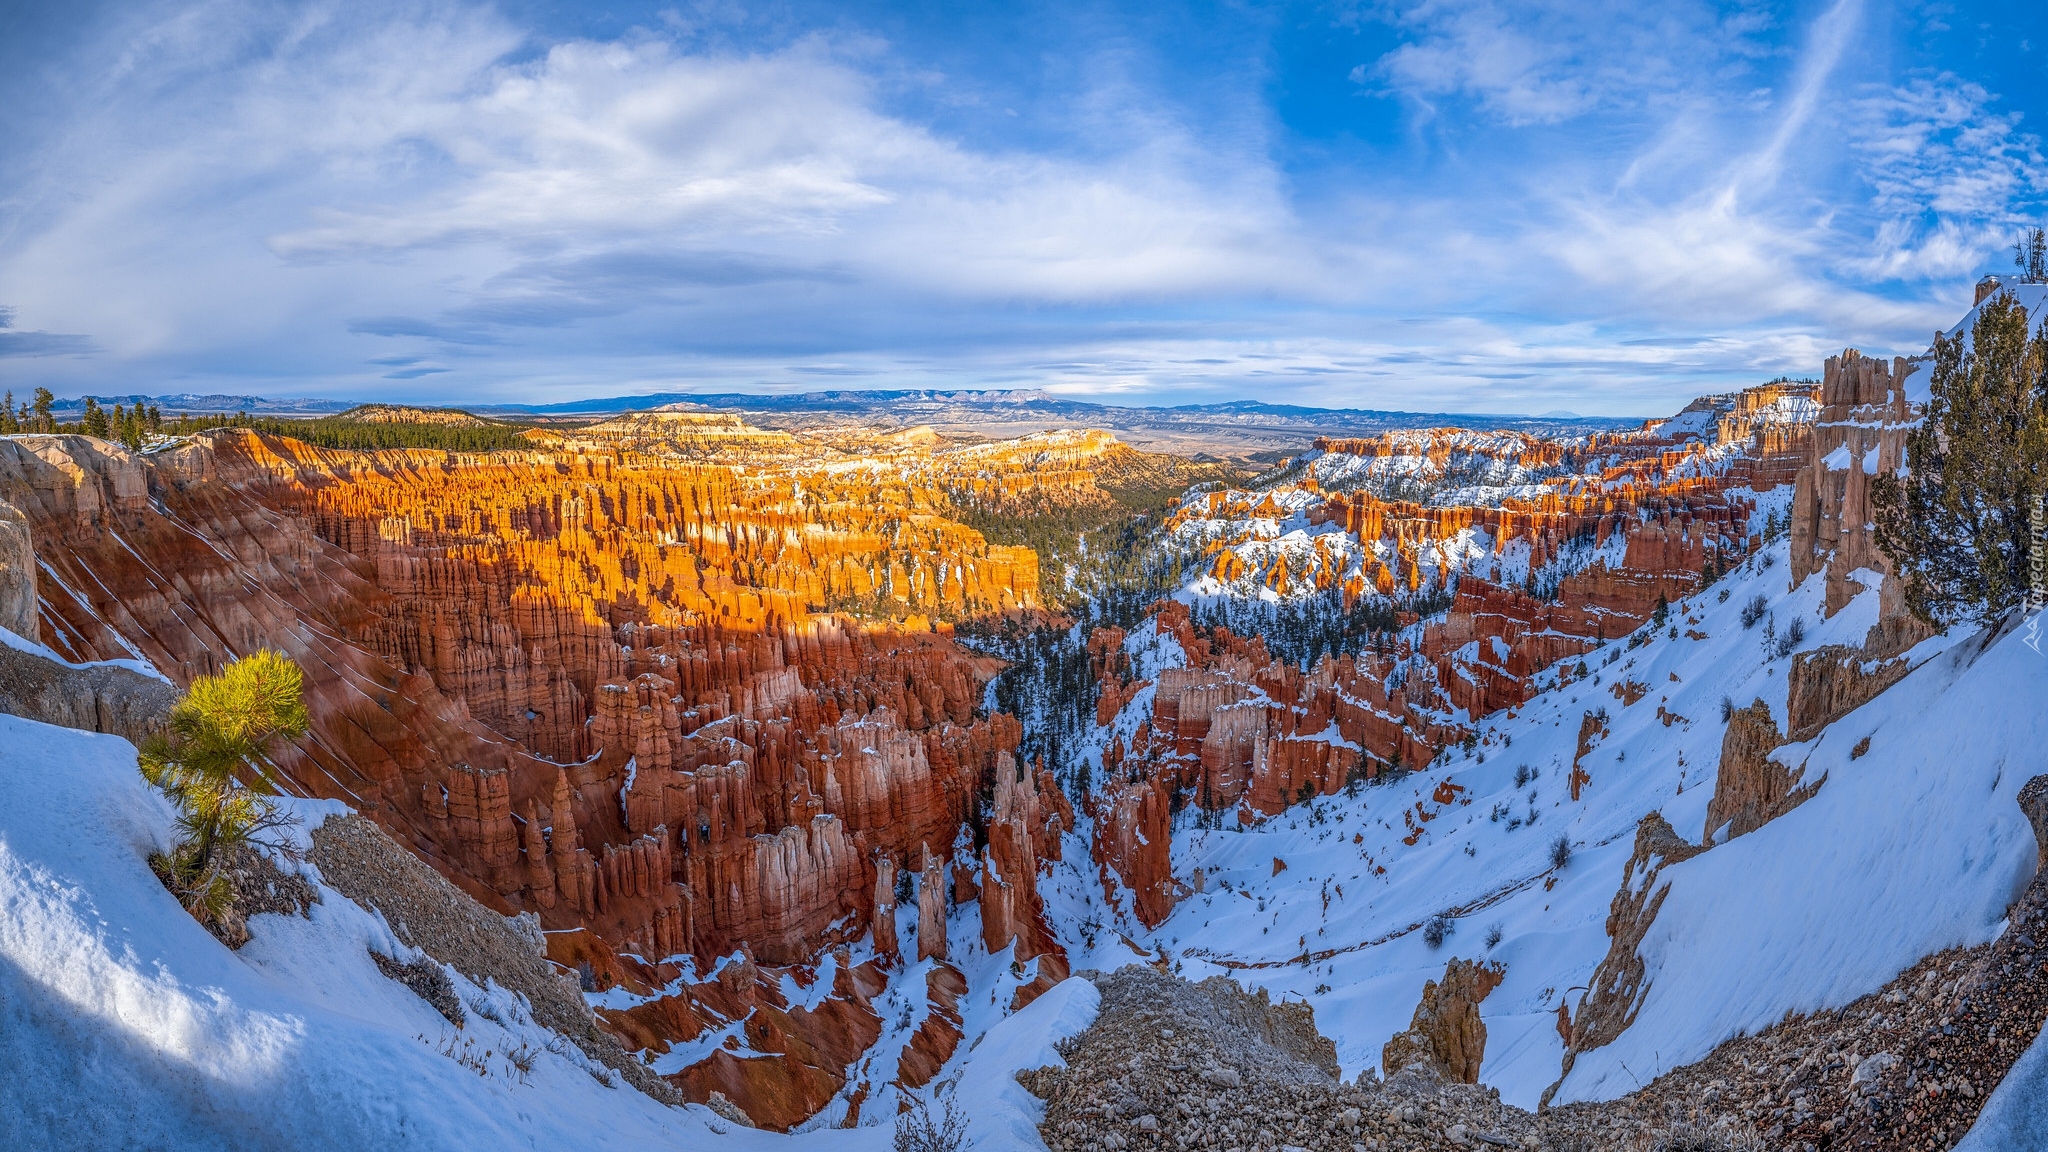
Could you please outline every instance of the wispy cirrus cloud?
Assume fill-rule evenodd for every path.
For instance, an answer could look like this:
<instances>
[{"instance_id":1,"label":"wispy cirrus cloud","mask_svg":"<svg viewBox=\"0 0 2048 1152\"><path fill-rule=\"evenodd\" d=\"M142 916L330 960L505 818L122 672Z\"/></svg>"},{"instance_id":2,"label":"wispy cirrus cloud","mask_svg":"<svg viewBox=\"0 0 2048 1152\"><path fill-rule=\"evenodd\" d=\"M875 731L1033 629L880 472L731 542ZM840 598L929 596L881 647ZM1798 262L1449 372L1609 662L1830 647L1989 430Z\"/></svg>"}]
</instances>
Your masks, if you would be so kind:
<instances>
[{"instance_id":1,"label":"wispy cirrus cloud","mask_svg":"<svg viewBox=\"0 0 2048 1152\"><path fill-rule=\"evenodd\" d=\"M1766 4L1723 5L1685 0L1650 5L1616 0L1400 0L1364 10L1402 31L1403 42L1371 62L1354 67L1351 79L1428 105L1451 97L1469 101L1484 114L1512 125L1552 124L1603 110L1632 109L1726 86L1730 65L1772 54L1775 21Z\"/></svg>"}]
</instances>

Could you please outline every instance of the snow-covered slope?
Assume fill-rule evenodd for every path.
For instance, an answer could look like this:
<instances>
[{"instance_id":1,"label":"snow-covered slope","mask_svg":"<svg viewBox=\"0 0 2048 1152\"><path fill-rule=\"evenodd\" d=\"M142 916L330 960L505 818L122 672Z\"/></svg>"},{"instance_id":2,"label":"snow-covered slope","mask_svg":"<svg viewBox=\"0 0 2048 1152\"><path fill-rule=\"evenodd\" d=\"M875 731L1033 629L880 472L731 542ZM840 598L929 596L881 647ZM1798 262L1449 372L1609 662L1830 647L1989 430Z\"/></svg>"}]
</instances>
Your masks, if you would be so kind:
<instances>
[{"instance_id":1,"label":"snow-covered slope","mask_svg":"<svg viewBox=\"0 0 2048 1152\"><path fill-rule=\"evenodd\" d=\"M1760 1029L1785 1015L1847 1005L1934 950L1984 943L2000 933L2006 910L2033 876L2037 844L2014 799L2022 785L2040 770L2048 718L2029 705L2048 684L2048 662L2016 632L1994 640L1964 639L1811 741L1780 748L1774 757L1826 782L1812 800L1756 831L1662 872L1672 887L1655 924L1638 949L1649 973L1649 993L1634 1024L1615 1044L1582 1054L1559 1099L1617 1096L1671 1067L1697 1060L1725 1037ZM1867 738L1869 752L1852 760L1851 752Z\"/></svg>"},{"instance_id":2,"label":"snow-covered slope","mask_svg":"<svg viewBox=\"0 0 2048 1152\"><path fill-rule=\"evenodd\" d=\"M1573 1005L1610 944L1604 926L1642 816L1660 811L1687 840L1702 841L1725 730L1720 705L1761 699L1784 724L1790 656L1766 650L1764 633L1800 618L1806 634L1795 650L1862 642L1879 611L1874 590L1824 619L1820 577L1789 590L1783 539L1698 596L1674 605L1667 625L1585 655L1586 677L1560 684L1560 667L1538 675L1543 691L1522 707L1486 719L1477 748L1398 780L1315 800L1242 831L1203 829L1184 811L1173 835L1173 877L1201 885L1153 932L1071 879L1045 886L1049 904L1077 937L1084 922L1105 925L1076 949L1075 966L1111 966L1160 949L1192 980L1219 972L1314 1006L1319 1028L1336 1041L1346 1076L1377 1067L1382 1044L1407 1025L1423 985L1454 955L1502 961L1507 979L1481 1006L1489 1032L1482 1079L1527 1108L1560 1076L1559 1003ZM1811 741L1779 749L1777 759L1825 782L1812 800L1772 823L1662 872L1672 891L1642 948L1649 988L1640 1016L1618 1043L1583 1053L1558 1099L1612 1098L1781 1015L1843 1004L1874 989L1927 953L1995 937L2005 907L2032 874L2033 837L2012 801L2048 731L2048 721L2008 702L2038 695L2048 664L2016 634L1989 644L1962 635L1931 639L1909 654L1918 670ZM1126 646L1147 673L1175 655L1137 629ZM1151 704L1143 691L1096 738L1132 730ZM1583 717L1605 710L1607 730L1578 758ZM1433 949L1420 928L1437 913L1450 914L1450 936ZM1745 628L1741 610L1761 595L1769 617ZM1562 835L1572 848L1565 868L1551 866L1552 842ZM1568 782L1576 759L1589 778L1575 800ZM1868 735L1867 755L1849 754Z\"/></svg>"},{"instance_id":3,"label":"snow-covered slope","mask_svg":"<svg viewBox=\"0 0 2048 1152\"><path fill-rule=\"evenodd\" d=\"M253 942L229 952L178 907L149 870L146 855L170 842L172 813L137 775L134 749L126 741L0 715L0 995L0 1147L19 1149L98 1147L229 1148L777 1148L861 1152L889 1145L887 1126L785 1137L734 1126L702 1107L666 1108L629 1087L529 1018L522 999L495 986L485 990L446 970L471 1010L461 1030L374 966L368 951L410 956L382 919L328 888L309 918L263 914L252 918ZM985 1034L975 1051L956 1058L945 1085L972 1096L971 1129L977 1148L1032 1148L1033 1103L1010 1078L1015 1069L1057 1062L1051 1043L1088 1025L1096 1002L1093 986L1069 980ZM293 806L312 824L340 806L298 802Z\"/></svg>"}]
</instances>

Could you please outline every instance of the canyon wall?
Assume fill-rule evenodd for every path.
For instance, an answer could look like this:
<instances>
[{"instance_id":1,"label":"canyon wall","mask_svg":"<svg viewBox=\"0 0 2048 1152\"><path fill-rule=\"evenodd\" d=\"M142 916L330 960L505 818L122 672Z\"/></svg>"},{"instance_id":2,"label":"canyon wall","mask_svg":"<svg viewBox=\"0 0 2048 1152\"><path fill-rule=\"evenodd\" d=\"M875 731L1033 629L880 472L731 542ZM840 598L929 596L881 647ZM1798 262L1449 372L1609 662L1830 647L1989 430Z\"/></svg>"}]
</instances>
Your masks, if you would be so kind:
<instances>
[{"instance_id":1,"label":"canyon wall","mask_svg":"<svg viewBox=\"0 0 2048 1152\"><path fill-rule=\"evenodd\" d=\"M1863 645L1872 659L1893 656L1932 634L1932 629L1908 613L1899 581L1891 578L1892 565L1877 546L1870 500L1870 481L1879 475L1896 472L1904 463L1906 434L1921 414L1908 395L1908 377L1925 367L1900 356L1886 362L1851 349L1827 360L1822 386L1820 418L1797 483L1791 518L1793 584L1818 571L1825 574L1825 612L1832 617L1860 592L1874 586L1879 590L1879 621Z\"/></svg>"},{"instance_id":2,"label":"canyon wall","mask_svg":"<svg viewBox=\"0 0 2048 1152\"><path fill-rule=\"evenodd\" d=\"M990 948L1062 960L1036 894L1036 873L1074 817L1046 774L1019 768L1015 718L977 715L983 686L999 665L955 645L946 618L1035 609L1039 573L1030 549L994 545L948 516L944 492L886 470L738 468L572 446L473 457L435 451L331 452L228 430L145 455L79 436L0 439L0 495L19 509L41 569L39 627L24 627L76 661L143 656L181 683L261 646L279 649L304 667L313 732L278 757L282 777L296 792L348 801L489 908L529 912L601 970L651 963L640 982L651 990L674 978L669 958L692 957L699 971L736 952L768 965L803 965L878 928L880 878L970 844L997 910L983 921ZM775 1042L834 1053L820 1075L841 1076L863 995L831 1013L792 1014ZM791 1124L832 1092L699 1073L696 1078ZM893 607L898 623L863 624L830 609L848 600ZM702 1023L671 1013L672 1041ZM748 452L764 450L740 429L726 429ZM977 798L994 800L986 825Z\"/></svg>"}]
</instances>

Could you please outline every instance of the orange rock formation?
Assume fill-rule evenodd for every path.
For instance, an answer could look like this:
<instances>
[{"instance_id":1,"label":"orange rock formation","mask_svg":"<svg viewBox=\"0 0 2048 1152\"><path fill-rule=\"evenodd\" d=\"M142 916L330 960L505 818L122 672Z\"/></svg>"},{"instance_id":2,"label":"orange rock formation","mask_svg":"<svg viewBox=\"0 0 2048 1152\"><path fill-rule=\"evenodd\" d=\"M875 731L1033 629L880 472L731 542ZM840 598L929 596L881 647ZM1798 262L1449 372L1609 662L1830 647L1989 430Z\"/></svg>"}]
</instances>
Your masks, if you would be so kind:
<instances>
[{"instance_id":1,"label":"orange rock formation","mask_svg":"<svg viewBox=\"0 0 2048 1152\"><path fill-rule=\"evenodd\" d=\"M240 432L219 432L147 457L79 437L22 438L0 444L0 483L26 515L42 562L42 636L74 660L142 655L181 681L260 646L278 647L305 667L313 733L280 759L290 787L358 806L489 907L536 912L549 930L589 929L587 952L606 967L688 956L700 971L735 951L769 966L801 966L872 931L880 956L894 954L893 873L920 865L925 844L948 856L966 828L991 899L985 942L1064 964L1037 900L1036 874L1074 818L1047 774L1019 768L1015 718L975 714L992 663L955 646L941 618L1034 608L1039 575L1030 549L992 545L953 519L937 476L798 464L742 469L614 448L469 456L423 451L342 454ZM718 1089L765 1123L795 1123L838 1090L840 1071L879 1032L865 998L884 979L842 969L819 1012L754 1013L747 1043L785 1063L716 1057L674 1077L699 1099ZM686 995L654 998L637 1028L666 1042L701 1032ZM893 605L902 625L862 625L828 610L849 600ZM712 1015L732 1020L763 1004L737 976L731 1005L691 990ZM690 433L765 451L750 431L715 422ZM649 989L673 979L673 964L649 969ZM976 797L994 800L985 826Z\"/></svg>"}]
</instances>

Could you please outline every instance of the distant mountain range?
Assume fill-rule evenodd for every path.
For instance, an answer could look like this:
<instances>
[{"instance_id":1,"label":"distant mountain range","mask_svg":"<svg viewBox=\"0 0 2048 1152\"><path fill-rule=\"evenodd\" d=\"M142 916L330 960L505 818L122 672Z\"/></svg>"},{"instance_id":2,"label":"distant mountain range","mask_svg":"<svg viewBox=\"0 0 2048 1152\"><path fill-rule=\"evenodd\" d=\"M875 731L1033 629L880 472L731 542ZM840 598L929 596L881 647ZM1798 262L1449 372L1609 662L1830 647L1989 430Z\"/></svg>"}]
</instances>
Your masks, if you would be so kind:
<instances>
[{"instance_id":1,"label":"distant mountain range","mask_svg":"<svg viewBox=\"0 0 2048 1152\"><path fill-rule=\"evenodd\" d=\"M205 414L247 412L253 415L310 416L330 415L357 406L359 402L326 399L270 398L246 395L173 393L161 395L93 395L89 397L103 407L155 404L168 418L183 414ZM83 410L86 396L59 398L52 404L52 412L60 419L75 419ZM25 402L28 397L17 397L17 403Z\"/></svg>"},{"instance_id":2,"label":"distant mountain range","mask_svg":"<svg viewBox=\"0 0 2048 1152\"><path fill-rule=\"evenodd\" d=\"M1315 435L1368 436L1394 430L1437 427L1516 430L1540 435L1585 433L1634 426L1639 420L1502 414L1456 414L1319 408L1248 401L1161 407L1131 407L1065 399L1037 389L975 391L965 390L822 391L796 394L676 393L596 399L549 405L500 405L475 411L515 418L597 415L654 408L741 412L759 426L794 430L853 421L888 426L929 426L942 433L1003 438L1060 428L1097 428L1111 431L1135 447L1196 458L1213 457L1254 461L1271 460L1303 448Z\"/></svg>"},{"instance_id":3,"label":"distant mountain range","mask_svg":"<svg viewBox=\"0 0 2048 1152\"><path fill-rule=\"evenodd\" d=\"M1059 428L1089 427L1110 430L1137 447L1186 455L1250 459L1297 451L1316 435L1369 436L1393 430L1439 427L1516 430L1540 435L1575 434L1634 426L1639 420L1547 413L1543 415L1428 413L1272 404L1248 400L1209 404L1145 407L1112 405L1062 398L1038 389L980 390L835 390L788 394L718 393L666 393L595 398L551 404L487 404L468 408L477 414L509 419L573 419L655 409L740 412L764 427L796 430L850 422L907 427L926 425L950 435L1006 438ZM286 399L220 394L94 396L101 405L154 403L167 414L248 412L257 415L316 417L349 410L360 402L326 399ZM60 418L75 418L84 402L79 398L60 400L53 408Z\"/></svg>"},{"instance_id":4,"label":"distant mountain range","mask_svg":"<svg viewBox=\"0 0 2048 1152\"><path fill-rule=\"evenodd\" d=\"M874 416L899 416L950 413L966 407L1008 414L1022 411L1087 419L1098 416L1113 421L1199 423L1217 420L1291 423L1307 421L1324 427L1333 422L1389 427L1464 426L1508 427L1569 425L1604 428L1634 425L1637 419L1585 417L1559 411L1538 416L1496 413L1458 414L1282 405L1246 400L1209 404L1166 406L1125 406L1064 399L1040 389L982 390L922 390L833 390L785 394L719 393L668 393L592 399L546 405L497 405L478 407L473 411L533 415L596 415L663 407L685 406L710 410Z\"/></svg>"}]
</instances>

